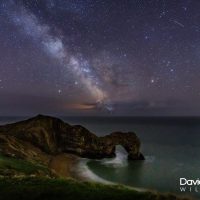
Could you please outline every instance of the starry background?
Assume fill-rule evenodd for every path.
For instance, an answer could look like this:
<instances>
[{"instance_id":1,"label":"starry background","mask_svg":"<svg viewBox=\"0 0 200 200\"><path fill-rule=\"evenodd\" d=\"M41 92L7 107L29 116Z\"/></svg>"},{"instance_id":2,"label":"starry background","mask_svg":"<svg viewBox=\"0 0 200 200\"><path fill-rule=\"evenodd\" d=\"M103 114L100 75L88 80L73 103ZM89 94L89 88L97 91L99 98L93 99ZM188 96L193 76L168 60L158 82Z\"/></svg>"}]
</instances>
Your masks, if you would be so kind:
<instances>
[{"instance_id":1,"label":"starry background","mask_svg":"<svg viewBox=\"0 0 200 200\"><path fill-rule=\"evenodd\" d=\"M30 115L40 113L62 115L119 115L150 116L173 116L200 115L200 1L195 0L71 0L3 0L0 3L0 107L1 115Z\"/></svg>"}]
</instances>

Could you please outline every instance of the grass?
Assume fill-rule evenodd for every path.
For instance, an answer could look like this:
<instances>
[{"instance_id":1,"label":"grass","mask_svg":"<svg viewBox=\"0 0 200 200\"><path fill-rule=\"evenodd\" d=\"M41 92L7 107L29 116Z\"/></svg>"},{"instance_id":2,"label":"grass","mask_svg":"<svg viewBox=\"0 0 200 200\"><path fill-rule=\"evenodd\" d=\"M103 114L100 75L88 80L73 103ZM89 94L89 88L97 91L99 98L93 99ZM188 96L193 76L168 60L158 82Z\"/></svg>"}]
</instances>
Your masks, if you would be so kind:
<instances>
[{"instance_id":1,"label":"grass","mask_svg":"<svg viewBox=\"0 0 200 200\"><path fill-rule=\"evenodd\" d=\"M39 172L44 174L48 174L49 172L48 168L45 167L41 165L35 164L32 163L25 160L8 157L1 155L0 156L0 175L9 175L11 173L21 173L25 175L29 175L34 174Z\"/></svg>"},{"instance_id":2,"label":"grass","mask_svg":"<svg viewBox=\"0 0 200 200\"><path fill-rule=\"evenodd\" d=\"M107 185L89 182L81 182L71 179L45 178L44 174L50 173L48 169L40 165L34 164L24 160L7 157L0 155L0 200L6 200L8 199L17 200L72 200L76 199L83 200L120 200L124 199L129 200L180 200L176 196L168 194L169 195L158 194L160 193L144 192L142 193L125 187L121 185ZM45 172L34 177L28 176L38 172L39 171ZM21 172L24 176L16 176L14 179L13 175L20 174ZM12 174L7 173L11 170Z\"/></svg>"},{"instance_id":3,"label":"grass","mask_svg":"<svg viewBox=\"0 0 200 200\"><path fill-rule=\"evenodd\" d=\"M38 178L25 178L19 179L15 178L9 179L2 178L4 179L0 179L0 199L3 200L9 199L16 200L51 200L73 200L77 199L82 200L104 200L102 199L108 200L112 199L113 200L120 200L124 199L129 200L178 200L178 198L172 195L162 195L150 192L141 193L131 189L125 187L120 185L116 186L99 184L95 183L87 182L80 182L70 179L60 179Z\"/></svg>"}]
</instances>

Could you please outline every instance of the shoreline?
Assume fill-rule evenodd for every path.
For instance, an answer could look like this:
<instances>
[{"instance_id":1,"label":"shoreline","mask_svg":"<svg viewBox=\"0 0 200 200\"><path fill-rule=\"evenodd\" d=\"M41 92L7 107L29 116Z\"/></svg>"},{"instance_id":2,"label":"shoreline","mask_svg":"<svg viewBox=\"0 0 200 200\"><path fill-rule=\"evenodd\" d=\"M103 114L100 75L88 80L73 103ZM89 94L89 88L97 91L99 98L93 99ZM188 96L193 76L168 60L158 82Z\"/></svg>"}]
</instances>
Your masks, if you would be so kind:
<instances>
[{"instance_id":1,"label":"shoreline","mask_svg":"<svg viewBox=\"0 0 200 200\"><path fill-rule=\"evenodd\" d=\"M87 166L87 161L90 160L86 158L82 158L73 154L66 153L62 153L53 157L50 159L48 167L60 178L72 178L77 180L78 181L87 181L105 184L110 185L122 185L128 188L133 189L140 192L145 192L149 191L148 189L129 186L122 184L109 181L100 177L91 171Z\"/></svg>"},{"instance_id":2,"label":"shoreline","mask_svg":"<svg viewBox=\"0 0 200 200\"><path fill-rule=\"evenodd\" d=\"M157 192L149 189L134 187L135 186L130 186L123 184L106 180L97 175L90 170L87 165L87 161L90 159L84 158L79 158L78 164L76 169L77 175L78 173L79 180L83 181L87 181L92 182L99 183L107 185L121 185L126 188L134 190L138 192Z\"/></svg>"},{"instance_id":3,"label":"shoreline","mask_svg":"<svg viewBox=\"0 0 200 200\"><path fill-rule=\"evenodd\" d=\"M55 156L52 156L49 162L48 166L52 171L56 175L60 178L73 178L77 180L78 180L81 178L77 176L75 171L77 167L79 161L79 157L73 154L66 153L62 153Z\"/></svg>"},{"instance_id":4,"label":"shoreline","mask_svg":"<svg viewBox=\"0 0 200 200\"><path fill-rule=\"evenodd\" d=\"M105 185L115 186L119 185L130 190L132 190L143 193L149 192L155 194L170 194L172 193L164 192L159 192L159 191L146 188L140 188L123 184L112 182L104 179L100 177L91 171L87 166L87 161L90 160L86 158L82 158L75 155L74 154L64 153L65 154L60 154L52 158L49 164L50 169L60 178L62 178L66 179L71 178L81 182L90 182L97 183ZM180 198L188 198L188 197L184 196L177 194L172 194ZM194 198L189 197L189 199L193 199Z\"/></svg>"}]
</instances>

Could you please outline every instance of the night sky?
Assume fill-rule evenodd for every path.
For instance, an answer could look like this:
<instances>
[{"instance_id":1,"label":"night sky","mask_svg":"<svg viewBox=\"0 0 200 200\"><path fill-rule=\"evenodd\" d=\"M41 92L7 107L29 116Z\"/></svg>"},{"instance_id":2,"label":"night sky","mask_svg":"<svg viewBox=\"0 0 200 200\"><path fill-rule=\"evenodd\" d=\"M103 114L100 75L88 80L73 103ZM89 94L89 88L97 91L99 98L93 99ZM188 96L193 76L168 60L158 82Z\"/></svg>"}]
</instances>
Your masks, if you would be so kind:
<instances>
[{"instance_id":1,"label":"night sky","mask_svg":"<svg viewBox=\"0 0 200 200\"><path fill-rule=\"evenodd\" d=\"M149 116L183 116L200 115L200 0L194 0L63 0L0 0L0 115L31 115L39 113L57 115L99 115L114 116L118 115Z\"/></svg>"}]
</instances>

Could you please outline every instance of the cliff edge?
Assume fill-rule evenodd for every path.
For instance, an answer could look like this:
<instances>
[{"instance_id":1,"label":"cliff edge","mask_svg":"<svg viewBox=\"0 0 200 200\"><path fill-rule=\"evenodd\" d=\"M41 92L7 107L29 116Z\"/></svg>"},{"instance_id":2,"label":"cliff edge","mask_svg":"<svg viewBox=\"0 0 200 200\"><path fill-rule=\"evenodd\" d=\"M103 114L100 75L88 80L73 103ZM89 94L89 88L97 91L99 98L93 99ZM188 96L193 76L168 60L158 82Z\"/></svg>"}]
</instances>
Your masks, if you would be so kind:
<instances>
[{"instance_id":1,"label":"cliff edge","mask_svg":"<svg viewBox=\"0 0 200 200\"><path fill-rule=\"evenodd\" d=\"M122 145L128 153L128 159L133 160L143 160L144 156L140 152L140 141L136 134L132 132L125 133L119 132L115 132L103 137L98 137L85 128L79 125L72 126L68 124L57 118L41 115L36 116L36 117L23 121L11 124L0 126L0 154L29 160L30 161L35 161L43 163L48 164L50 155L52 156L57 155L63 153L70 153L75 154L81 157L91 158L98 159L111 157L115 157L115 149L116 145Z\"/></svg>"}]
</instances>

